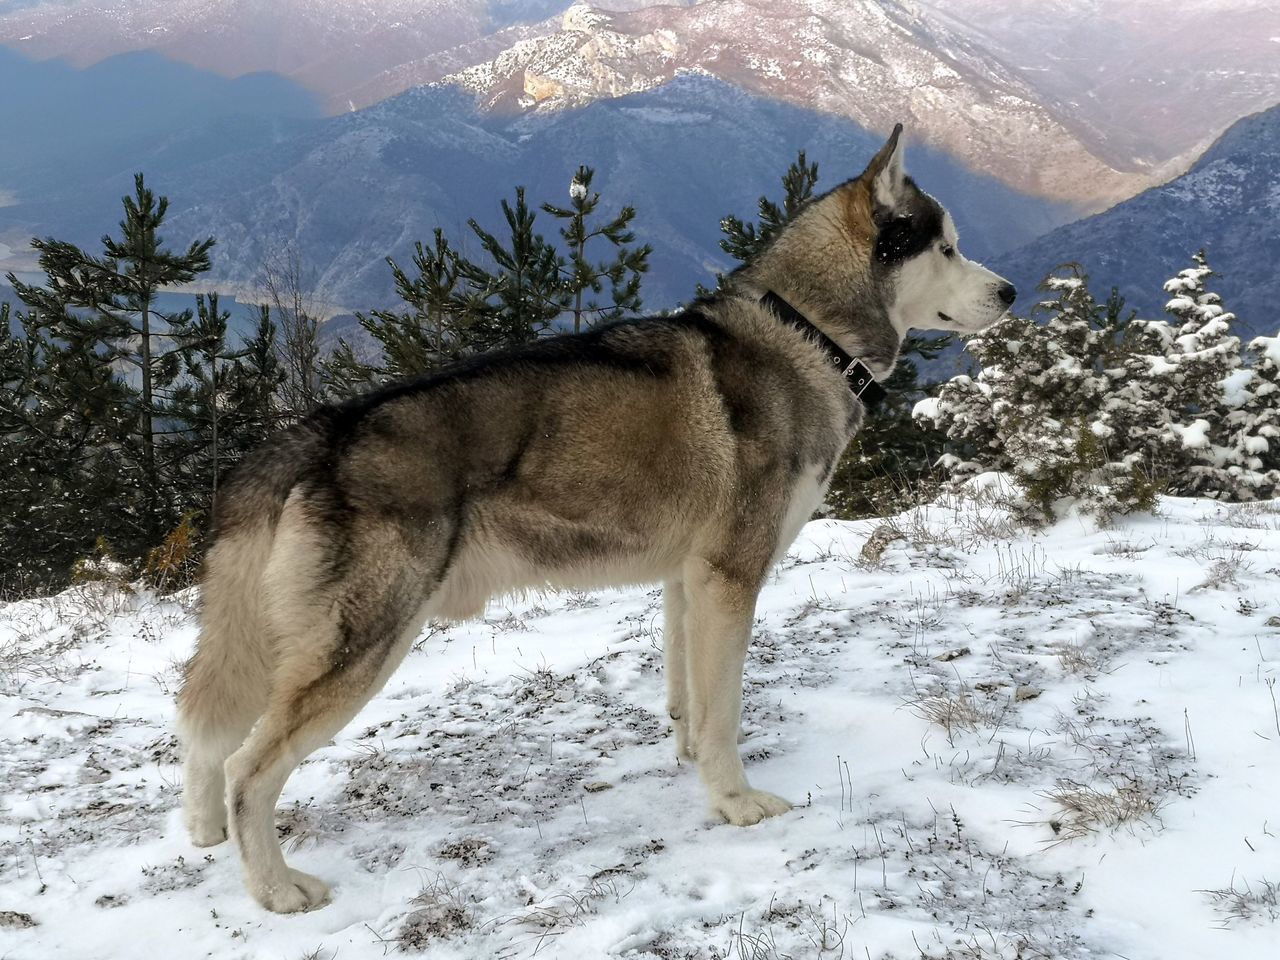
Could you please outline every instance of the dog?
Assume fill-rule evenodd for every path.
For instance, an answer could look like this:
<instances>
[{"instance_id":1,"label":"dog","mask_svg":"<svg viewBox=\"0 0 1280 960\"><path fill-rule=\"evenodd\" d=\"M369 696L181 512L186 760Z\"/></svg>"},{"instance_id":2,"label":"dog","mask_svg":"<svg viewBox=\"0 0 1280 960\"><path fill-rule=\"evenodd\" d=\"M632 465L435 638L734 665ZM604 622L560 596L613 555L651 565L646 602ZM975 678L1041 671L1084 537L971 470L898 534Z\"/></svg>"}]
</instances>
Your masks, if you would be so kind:
<instances>
[{"instance_id":1,"label":"dog","mask_svg":"<svg viewBox=\"0 0 1280 960\"><path fill-rule=\"evenodd\" d=\"M286 864L276 838L274 808L286 779L304 757L333 738L382 686L426 623L477 617L493 595L530 588L664 584L664 673L677 753L696 762L713 810L733 825L748 825L789 810L787 800L749 785L738 752L743 667L758 593L767 575L819 504L837 460L864 417L864 406L893 368L908 327L975 333L1003 315L1016 296L1009 282L959 254L952 217L904 173L900 124L861 175L808 202L759 255L729 276L725 288L673 316L630 319L469 359L426 377L390 385L341 405L323 407L249 456L220 492L204 569L200 634L177 700L184 755L184 820L196 846L235 841L250 894L266 909L284 913L314 909L330 899L327 884Z\"/></svg>"}]
</instances>

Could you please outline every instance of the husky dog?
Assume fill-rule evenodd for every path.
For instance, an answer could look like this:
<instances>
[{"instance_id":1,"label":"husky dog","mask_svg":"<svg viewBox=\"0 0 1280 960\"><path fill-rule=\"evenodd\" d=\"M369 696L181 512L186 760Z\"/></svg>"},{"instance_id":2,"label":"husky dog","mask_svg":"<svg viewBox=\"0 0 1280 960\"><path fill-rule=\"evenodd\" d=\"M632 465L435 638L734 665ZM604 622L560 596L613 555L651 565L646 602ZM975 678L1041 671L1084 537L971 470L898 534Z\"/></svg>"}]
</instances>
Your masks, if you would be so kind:
<instances>
[{"instance_id":1,"label":"husky dog","mask_svg":"<svg viewBox=\"0 0 1280 960\"><path fill-rule=\"evenodd\" d=\"M321 408L250 456L218 496L214 541L204 565L202 629L177 702L185 757L185 822L196 845L236 842L250 893L270 911L315 909L330 897L325 882L287 866L276 838L273 810L285 781L303 757L330 740L383 685L427 621L477 617L494 594L548 586L586 587L657 582L664 584L666 698L679 756L695 759L715 812L734 825L748 825L789 810L788 801L749 785L737 748L744 662L758 592L767 575L820 502L838 457L862 421L865 402L891 370L908 327L975 332L1001 317L1015 297L1010 283L959 254L953 220L903 172L900 124L863 173L807 204L760 255L733 274L725 290L672 317L634 319L470 359L421 379L394 384L342 405Z\"/></svg>"}]
</instances>

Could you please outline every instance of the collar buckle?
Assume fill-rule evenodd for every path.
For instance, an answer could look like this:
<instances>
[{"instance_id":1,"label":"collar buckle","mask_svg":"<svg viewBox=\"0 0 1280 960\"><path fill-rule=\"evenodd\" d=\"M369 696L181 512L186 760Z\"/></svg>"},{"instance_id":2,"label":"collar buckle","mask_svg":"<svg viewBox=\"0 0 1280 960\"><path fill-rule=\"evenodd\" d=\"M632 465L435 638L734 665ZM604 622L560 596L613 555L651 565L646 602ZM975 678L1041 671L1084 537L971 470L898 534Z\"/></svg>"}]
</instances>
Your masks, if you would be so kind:
<instances>
[{"instance_id":1,"label":"collar buckle","mask_svg":"<svg viewBox=\"0 0 1280 960\"><path fill-rule=\"evenodd\" d=\"M773 291L769 291L761 302L781 319L791 323L827 354L828 359L842 374L851 392L869 409L886 396L886 391L876 380L870 368L862 359L849 356L832 340L805 318L802 314Z\"/></svg>"}]
</instances>

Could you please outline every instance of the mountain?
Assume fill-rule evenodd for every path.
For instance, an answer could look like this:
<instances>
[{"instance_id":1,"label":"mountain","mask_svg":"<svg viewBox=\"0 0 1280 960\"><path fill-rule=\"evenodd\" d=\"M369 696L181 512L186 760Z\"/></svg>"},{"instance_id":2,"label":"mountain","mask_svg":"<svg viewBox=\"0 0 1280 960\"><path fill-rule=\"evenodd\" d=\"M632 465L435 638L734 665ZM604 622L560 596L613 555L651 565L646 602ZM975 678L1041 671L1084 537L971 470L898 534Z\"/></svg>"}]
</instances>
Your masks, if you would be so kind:
<instances>
[{"instance_id":1,"label":"mountain","mask_svg":"<svg viewBox=\"0 0 1280 960\"><path fill-rule=\"evenodd\" d=\"M290 243L316 271L315 281L329 301L352 309L383 305L393 297L385 255L408 261L415 240L427 240L436 224L465 246L469 216L493 228L501 218L498 203L517 183L527 186L531 201L563 202L573 169L581 162L597 169L596 184L611 209L634 202L638 237L656 247L644 292L650 309L684 301L731 261L718 249L719 221L726 214L753 215L759 194L779 195L779 177L800 147L818 162L825 187L858 173L883 139L845 119L756 96L706 76L683 76L657 89L555 113L500 117L476 109L468 96L454 89L419 88L357 113L303 122L300 129L267 141L257 139L255 124L223 124L225 139L237 138L238 150L194 161L186 150L148 152L148 184L172 199L166 235L178 243L212 234L217 238L215 278L229 292L253 281L268 253ZM923 185L952 207L968 253L983 257L1011 248L1077 215L1071 207L1020 194L990 175L972 172L942 151L912 144L908 164ZM118 219L118 197L128 190L132 164L55 198L0 207L0 240L16 235L22 224L40 223L42 232L79 242L91 242ZM544 217L539 226L554 236L554 222Z\"/></svg>"},{"instance_id":2,"label":"mountain","mask_svg":"<svg viewBox=\"0 0 1280 960\"><path fill-rule=\"evenodd\" d=\"M559 29L547 36L521 40L495 57L444 77L475 93L487 109L553 111L654 87L686 72L707 73L759 95L848 118L866 129L886 131L898 120L924 132L927 143L949 151L972 168L991 172L1021 191L1098 206L1128 196L1148 183L1145 172L1133 166L1120 171L1098 159L1037 96L1034 90L961 35L922 18L911 5L879 0L712 0L687 7L660 6L613 14L580 4L564 12Z\"/></svg>"},{"instance_id":3,"label":"mountain","mask_svg":"<svg viewBox=\"0 0 1280 960\"><path fill-rule=\"evenodd\" d=\"M147 0L0 0L0 42L34 58L60 57L79 67L122 53L146 50L230 77L264 70L282 74L326 97L335 109L347 106L343 94L389 66L482 37L493 29L484 0Z\"/></svg>"},{"instance_id":4,"label":"mountain","mask_svg":"<svg viewBox=\"0 0 1280 960\"><path fill-rule=\"evenodd\" d=\"M477 58L483 59L485 39L496 36L493 52L529 32L521 29L563 12L573 0L0 0L0 43L35 59L60 58L80 68L126 52L147 51L229 77L265 71L281 74L317 93L334 113L371 104L358 91L397 66L439 56L447 63L457 63L457 56L479 44ZM611 10L649 4L655 0L601 0ZM404 91L415 80L393 89L382 88L376 100Z\"/></svg>"},{"instance_id":5,"label":"mountain","mask_svg":"<svg viewBox=\"0 0 1280 960\"><path fill-rule=\"evenodd\" d=\"M1146 315L1160 316L1167 298L1161 284L1189 264L1191 255L1203 246L1211 265L1222 272L1212 285L1224 297L1224 306L1238 315L1245 333L1275 335L1280 321L1280 188L1280 110L1279 106L1238 121L1201 156L1186 174L1117 205L1103 213L1051 231L1022 248L997 258L993 265L1023 289L1029 289L1054 265L1074 259L1086 267L1096 296L1116 285L1131 305Z\"/></svg>"},{"instance_id":6,"label":"mountain","mask_svg":"<svg viewBox=\"0 0 1280 960\"><path fill-rule=\"evenodd\" d=\"M1280 99L1280 68L1271 37L1280 36L1280 8L1260 0L1184 0L1171 18L1166 0L1111 4L1096 0L1031 0L1024 4L971 0L602 0L589 4L557 0L0 0L0 43L35 58L59 57L81 67L123 52L146 50L230 77L263 70L280 74L316 93L331 114L367 106L419 85L447 80L463 84L491 107L543 112L652 88L683 72L705 72L763 95L830 112L882 133L900 119L928 132L930 143L1022 190L1099 209L1185 168L1187 154L1238 116Z\"/></svg>"},{"instance_id":7,"label":"mountain","mask_svg":"<svg viewBox=\"0 0 1280 960\"><path fill-rule=\"evenodd\" d=\"M321 117L321 110L314 94L278 75L259 73L228 79L149 52L122 53L80 71L61 61L36 61L0 47L0 118L0 126L7 134L8 148L0 152L0 193L10 201L55 197L69 189L80 189L125 165L148 170L151 154L184 150L191 161L215 158L248 138L271 139L307 119ZM228 123L239 128L237 137L223 136Z\"/></svg>"},{"instance_id":8,"label":"mountain","mask_svg":"<svg viewBox=\"0 0 1280 960\"><path fill-rule=\"evenodd\" d=\"M1018 0L915 0L926 20L940 23L1001 60L1045 102L1060 104L1059 116L1112 164L1182 164L1177 174L1234 120L1280 102L1280 5L1271 0L1151 0Z\"/></svg>"}]
</instances>

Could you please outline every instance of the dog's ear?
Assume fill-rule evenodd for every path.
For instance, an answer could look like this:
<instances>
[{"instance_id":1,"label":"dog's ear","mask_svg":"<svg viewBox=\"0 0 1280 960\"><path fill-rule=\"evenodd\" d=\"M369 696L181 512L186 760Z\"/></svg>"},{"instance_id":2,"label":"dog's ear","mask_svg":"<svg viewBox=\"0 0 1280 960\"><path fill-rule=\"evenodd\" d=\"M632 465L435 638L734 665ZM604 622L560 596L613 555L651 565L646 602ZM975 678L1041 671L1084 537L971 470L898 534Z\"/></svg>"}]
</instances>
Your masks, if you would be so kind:
<instances>
[{"instance_id":1,"label":"dog's ear","mask_svg":"<svg viewBox=\"0 0 1280 960\"><path fill-rule=\"evenodd\" d=\"M862 179L869 185L871 195L877 206L891 210L896 207L903 193L905 174L903 166L903 146L901 140L903 126L900 122L894 128L888 140L873 158L862 175Z\"/></svg>"}]
</instances>

